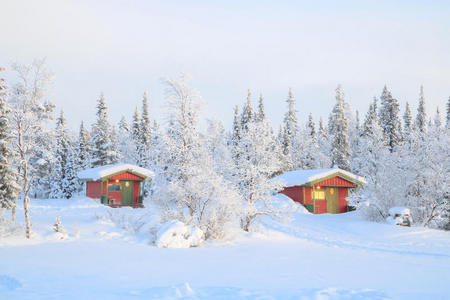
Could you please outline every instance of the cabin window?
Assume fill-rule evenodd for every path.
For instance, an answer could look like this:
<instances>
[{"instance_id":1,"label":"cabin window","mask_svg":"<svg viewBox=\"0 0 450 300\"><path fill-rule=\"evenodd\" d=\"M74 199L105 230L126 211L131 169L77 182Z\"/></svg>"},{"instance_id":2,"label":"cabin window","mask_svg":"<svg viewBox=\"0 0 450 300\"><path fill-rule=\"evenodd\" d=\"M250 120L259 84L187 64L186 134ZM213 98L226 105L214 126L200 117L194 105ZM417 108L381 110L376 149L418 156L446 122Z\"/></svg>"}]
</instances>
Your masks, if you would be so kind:
<instances>
[{"instance_id":1,"label":"cabin window","mask_svg":"<svg viewBox=\"0 0 450 300\"><path fill-rule=\"evenodd\" d=\"M315 200L325 200L325 191L321 191L315 190L313 191L312 192L312 199Z\"/></svg>"},{"instance_id":2,"label":"cabin window","mask_svg":"<svg viewBox=\"0 0 450 300\"><path fill-rule=\"evenodd\" d=\"M119 184L111 183L109 184L108 185L108 192L120 192L121 190L121 185Z\"/></svg>"}]
</instances>

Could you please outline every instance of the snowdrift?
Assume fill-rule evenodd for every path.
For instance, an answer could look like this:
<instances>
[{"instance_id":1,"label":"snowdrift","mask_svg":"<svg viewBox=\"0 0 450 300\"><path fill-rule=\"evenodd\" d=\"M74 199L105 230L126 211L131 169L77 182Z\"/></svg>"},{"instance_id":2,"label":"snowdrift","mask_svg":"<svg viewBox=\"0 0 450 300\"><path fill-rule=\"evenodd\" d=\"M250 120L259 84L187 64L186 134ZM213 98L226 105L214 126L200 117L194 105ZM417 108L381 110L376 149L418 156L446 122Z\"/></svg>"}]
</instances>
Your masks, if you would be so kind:
<instances>
[{"instance_id":1,"label":"snowdrift","mask_svg":"<svg viewBox=\"0 0 450 300\"><path fill-rule=\"evenodd\" d=\"M204 240L204 235L203 231L199 228L193 225L187 225L177 220L172 220L174 221L169 221L163 224L157 234L156 246L160 248L187 248L200 246Z\"/></svg>"}]
</instances>

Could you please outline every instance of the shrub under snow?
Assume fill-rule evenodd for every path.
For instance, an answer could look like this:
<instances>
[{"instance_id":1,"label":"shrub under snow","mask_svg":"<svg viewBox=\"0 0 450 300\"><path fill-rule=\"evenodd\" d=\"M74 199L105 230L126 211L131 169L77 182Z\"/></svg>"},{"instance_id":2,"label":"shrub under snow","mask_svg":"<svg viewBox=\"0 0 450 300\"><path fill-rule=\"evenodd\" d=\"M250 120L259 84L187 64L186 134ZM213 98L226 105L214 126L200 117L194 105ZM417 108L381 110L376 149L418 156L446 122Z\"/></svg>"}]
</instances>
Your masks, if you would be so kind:
<instances>
[{"instance_id":1,"label":"shrub under snow","mask_svg":"<svg viewBox=\"0 0 450 300\"><path fill-rule=\"evenodd\" d=\"M15 235L20 233L22 229L23 228L19 225L15 225L11 220L4 217L4 210L0 208L0 239L5 238L9 236Z\"/></svg>"},{"instance_id":2,"label":"shrub under snow","mask_svg":"<svg viewBox=\"0 0 450 300\"><path fill-rule=\"evenodd\" d=\"M204 234L201 229L194 225L187 225L177 220L173 220L163 224L157 234L156 246L160 248L183 248L196 247L200 245L204 240Z\"/></svg>"}]
</instances>

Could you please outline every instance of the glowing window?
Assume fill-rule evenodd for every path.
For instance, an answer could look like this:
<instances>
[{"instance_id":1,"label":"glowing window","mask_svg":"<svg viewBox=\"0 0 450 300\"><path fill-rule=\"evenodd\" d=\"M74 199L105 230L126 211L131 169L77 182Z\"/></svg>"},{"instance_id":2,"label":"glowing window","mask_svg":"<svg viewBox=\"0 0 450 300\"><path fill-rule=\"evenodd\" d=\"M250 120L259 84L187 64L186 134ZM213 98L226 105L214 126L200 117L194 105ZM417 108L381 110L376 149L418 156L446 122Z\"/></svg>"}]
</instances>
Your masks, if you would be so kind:
<instances>
[{"instance_id":1,"label":"glowing window","mask_svg":"<svg viewBox=\"0 0 450 300\"><path fill-rule=\"evenodd\" d=\"M312 199L315 200L325 200L325 191L321 191L315 190L312 192Z\"/></svg>"}]
</instances>

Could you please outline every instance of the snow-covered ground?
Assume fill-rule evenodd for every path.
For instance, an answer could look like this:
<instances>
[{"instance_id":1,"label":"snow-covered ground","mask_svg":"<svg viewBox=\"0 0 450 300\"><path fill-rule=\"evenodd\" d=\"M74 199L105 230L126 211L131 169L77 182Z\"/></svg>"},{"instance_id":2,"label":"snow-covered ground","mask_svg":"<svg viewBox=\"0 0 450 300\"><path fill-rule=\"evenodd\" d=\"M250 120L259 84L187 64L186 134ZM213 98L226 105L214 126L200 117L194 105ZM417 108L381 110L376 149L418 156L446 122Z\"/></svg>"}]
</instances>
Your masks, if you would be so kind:
<instances>
[{"instance_id":1,"label":"snow-covered ground","mask_svg":"<svg viewBox=\"0 0 450 300\"><path fill-rule=\"evenodd\" d=\"M32 200L31 209L34 237L29 241L19 237L0 240L0 299L450 299L450 233L417 227L409 228L363 221L354 213L335 215L314 215L296 212L291 223L283 224L267 220L257 233L245 234L237 231L224 242L207 242L200 248L178 249L157 248L150 241L151 224L158 221L150 209L109 209L90 199L78 198L69 200ZM51 228L58 214L69 235L68 239L58 239Z\"/></svg>"}]
</instances>

